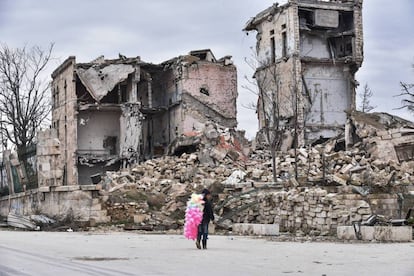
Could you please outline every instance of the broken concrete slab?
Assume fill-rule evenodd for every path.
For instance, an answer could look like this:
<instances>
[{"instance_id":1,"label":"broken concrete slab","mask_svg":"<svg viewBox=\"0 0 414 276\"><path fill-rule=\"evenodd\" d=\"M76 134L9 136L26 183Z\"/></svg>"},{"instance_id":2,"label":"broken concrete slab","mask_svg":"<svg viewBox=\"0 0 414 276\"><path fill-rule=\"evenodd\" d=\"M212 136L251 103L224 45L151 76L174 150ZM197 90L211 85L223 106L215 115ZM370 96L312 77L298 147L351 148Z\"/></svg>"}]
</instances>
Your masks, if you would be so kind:
<instances>
[{"instance_id":1,"label":"broken concrete slab","mask_svg":"<svg viewBox=\"0 0 414 276\"><path fill-rule=\"evenodd\" d=\"M102 68L93 66L87 69L79 68L77 70L77 74L85 87L94 99L99 102L104 97L110 92L112 91L117 84L127 79L128 75L136 69L132 65L128 64L111 64Z\"/></svg>"},{"instance_id":2,"label":"broken concrete slab","mask_svg":"<svg viewBox=\"0 0 414 276\"><path fill-rule=\"evenodd\" d=\"M7 224L10 226L23 229L34 230L36 229L36 224L29 218L31 217L16 214L10 213L9 213L7 217Z\"/></svg>"}]
</instances>

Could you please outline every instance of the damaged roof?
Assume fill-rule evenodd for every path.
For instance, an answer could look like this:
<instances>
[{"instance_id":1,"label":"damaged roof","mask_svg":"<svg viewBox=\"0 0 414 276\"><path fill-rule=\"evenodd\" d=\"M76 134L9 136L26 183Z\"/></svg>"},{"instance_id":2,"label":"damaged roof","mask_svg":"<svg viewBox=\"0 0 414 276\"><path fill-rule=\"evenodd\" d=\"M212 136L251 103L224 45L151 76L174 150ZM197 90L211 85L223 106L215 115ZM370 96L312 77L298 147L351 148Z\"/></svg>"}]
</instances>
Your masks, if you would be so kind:
<instances>
[{"instance_id":1,"label":"damaged roof","mask_svg":"<svg viewBox=\"0 0 414 276\"><path fill-rule=\"evenodd\" d=\"M117 84L127 79L129 74L133 73L135 71L135 67L130 64L110 64L102 68L99 66L92 66L87 69L82 68L78 68L76 72L78 76L82 83L94 99L99 102L102 98L106 96L109 92L113 90Z\"/></svg>"},{"instance_id":2,"label":"damaged roof","mask_svg":"<svg viewBox=\"0 0 414 276\"><path fill-rule=\"evenodd\" d=\"M215 63L225 63L226 60L229 60L233 57L228 55L221 58L217 60L214 55L212 51L209 49L204 49L200 50L196 50L190 51L188 55L183 55L176 57L173 58L162 63L160 64L167 68L172 65L180 63L184 63L191 64L196 63L200 61ZM228 63L224 65L228 65L233 63Z\"/></svg>"},{"instance_id":3,"label":"damaged roof","mask_svg":"<svg viewBox=\"0 0 414 276\"><path fill-rule=\"evenodd\" d=\"M117 59L105 59L103 55L100 56L89 62L83 63L77 63L76 66L78 68L88 68L92 66L99 66L104 67L111 64L139 64L141 63L141 59L139 56L135 57L127 57L121 54L119 54L119 58Z\"/></svg>"},{"instance_id":4,"label":"damaged roof","mask_svg":"<svg viewBox=\"0 0 414 276\"><path fill-rule=\"evenodd\" d=\"M246 24L243 30L244 31L248 31L255 30L257 25L261 23L263 21L267 19L271 19L275 13L286 7L290 5L289 3L281 6L280 7L278 3L274 3L273 5L259 13L254 17L249 20Z\"/></svg>"},{"instance_id":5,"label":"damaged roof","mask_svg":"<svg viewBox=\"0 0 414 276\"><path fill-rule=\"evenodd\" d=\"M295 1L299 7L318 8L322 8L321 6L322 4L324 8L332 9L351 10L354 5L361 5L362 0L332 1L304 0ZM262 22L266 20L272 20L273 15L287 8L292 5L290 1L288 3L281 5L277 2L268 8L259 13L254 17L249 20L244 27L243 31L249 31L256 30L256 26Z\"/></svg>"}]
</instances>

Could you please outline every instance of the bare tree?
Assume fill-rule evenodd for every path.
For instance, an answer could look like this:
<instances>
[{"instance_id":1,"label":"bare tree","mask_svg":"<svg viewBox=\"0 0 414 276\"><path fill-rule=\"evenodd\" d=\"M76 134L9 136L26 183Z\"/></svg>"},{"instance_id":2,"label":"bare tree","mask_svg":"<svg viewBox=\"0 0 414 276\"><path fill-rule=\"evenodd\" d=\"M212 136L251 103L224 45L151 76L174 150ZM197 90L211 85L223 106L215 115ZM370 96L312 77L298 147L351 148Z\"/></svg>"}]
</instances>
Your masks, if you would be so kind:
<instances>
[{"instance_id":1,"label":"bare tree","mask_svg":"<svg viewBox=\"0 0 414 276\"><path fill-rule=\"evenodd\" d=\"M368 84L365 84L363 90L364 91L360 94L359 95L361 99L361 103L359 108L361 112L368 113L377 107L372 105L371 106L370 99L372 98L373 94L372 90L369 88Z\"/></svg>"},{"instance_id":2,"label":"bare tree","mask_svg":"<svg viewBox=\"0 0 414 276\"><path fill-rule=\"evenodd\" d=\"M50 82L45 80L42 75L50 59L53 48L53 43L45 50L37 46L35 46L29 49L25 47L21 48L11 48L4 44L0 46L0 110L1 114L0 129L7 139L16 146L19 153L25 152L28 146L34 142L37 129L43 124L50 112L51 106L49 98L49 94Z\"/></svg>"},{"instance_id":3,"label":"bare tree","mask_svg":"<svg viewBox=\"0 0 414 276\"><path fill-rule=\"evenodd\" d=\"M250 86L242 86L247 90L258 95L258 100L256 105L250 104L249 107L256 106L259 119L262 127L261 130L268 145L271 153L272 161L273 181L276 182L277 178L277 173L276 154L280 147L283 140L283 136L286 129L287 123L286 111L284 109L286 101L291 101L291 99L287 99L285 95L281 91L281 87L280 72L278 72L277 66L270 61L260 61L256 54L253 54L250 58L245 60L248 65L255 71L255 81L249 81Z\"/></svg>"},{"instance_id":4,"label":"bare tree","mask_svg":"<svg viewBox=\"0 0 414 276\"><path fill-rule=\"evenodd\" d=\"M398 109L403 109L405 108L414 114L414 84L410 84L402 82L400 82L400 84L402 91L403 92L396 96L401 96L405 98L402 101L402 106Z\"/></svg>"}]
</instances>

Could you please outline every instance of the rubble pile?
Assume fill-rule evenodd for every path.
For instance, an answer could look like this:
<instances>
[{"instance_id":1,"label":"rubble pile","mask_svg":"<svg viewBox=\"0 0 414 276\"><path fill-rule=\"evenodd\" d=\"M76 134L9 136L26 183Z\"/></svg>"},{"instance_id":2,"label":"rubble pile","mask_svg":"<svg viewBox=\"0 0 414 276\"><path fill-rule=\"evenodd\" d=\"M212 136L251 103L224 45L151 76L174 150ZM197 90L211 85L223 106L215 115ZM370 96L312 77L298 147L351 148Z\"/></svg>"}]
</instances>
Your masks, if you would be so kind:
<instances>
[{"instance_id":1,"label":"rubble pile","mask_svg":"<svg viewBox=\"0 0 414 276\"><path fill-rule=\"evenodd\" d=\"M393 160L384 161L371 157L369 152L365 151L362 143L358 143L351 149L347 151L336 151L334 147L338 144L336 140L332 140L327 143L308 148L302 148L297 150L297 157L295 158L295 150L290 150L289 154L277 157L278 182L294 178L295 174L295 164L297 158L298 181L293 181L292 185L307 184L318 184L323 183L327 184L340 185L369 186L373 188L377 187L389 187L401 185L409 185L414 183L414 162L405 162L400 164ZM256 160L247 164L247 176L256 181L271 181L271 161L264 162Z\"/></svg>"},{"instance_id":2,"label":"rubble pile","mask_svg":"<svg viewBox=\"0 0 414 276\"><path fill-rule=\"evenodd\" d=\"M218 227L230 230L233 223L279 223L282 230L324 234L333 233L338 225L348 225L355 221L366 219L373 211L372 206L379 210L383 201L393 205L398 193L405 193L414 182L414 161L402 162L379 159L374 156L366 141L362 140L345 150L344 140L340 138L331 139L321 144L277 154L277 181L273 182L271 159L268 150L253 150L247 159L248 149L228 130L221 130L210 125L203 133L184 138L176 143L171 150L172 155L146 161L122 172L107 172L101 183L104 189L101 191L104 204L112 223L126 224L132 229L154 230L183 229L186 202L193 192L200 192L205 186L213 191L215 212L218 216ZM387 197L380 200L366 198L373 193L383 193ZM297 163L298 178L294 177Z\"/></svg>"},{"instance_id":3,"label":"rubble pile","mask_svg":"<svg viewBox=\"0 0 414 276\"><path fill-rule=\"evenodd\" d=\"M188 154L184 153L180 157L172 156L167 156L157 159L150 160L136 166L129 172L108 172L102 184L104 189L102 192L108 214L112 217L112 222L129 223L136 223L143 226L149 230L156 229L175 229L183 225L186 202L193 192L200 192L203 187L220 187L219 183L225 180L231 173L231 169L227 168L223 165L216 167L211 167L207 164L199 164L197 154Z\"/></svg>"}]
</instances>

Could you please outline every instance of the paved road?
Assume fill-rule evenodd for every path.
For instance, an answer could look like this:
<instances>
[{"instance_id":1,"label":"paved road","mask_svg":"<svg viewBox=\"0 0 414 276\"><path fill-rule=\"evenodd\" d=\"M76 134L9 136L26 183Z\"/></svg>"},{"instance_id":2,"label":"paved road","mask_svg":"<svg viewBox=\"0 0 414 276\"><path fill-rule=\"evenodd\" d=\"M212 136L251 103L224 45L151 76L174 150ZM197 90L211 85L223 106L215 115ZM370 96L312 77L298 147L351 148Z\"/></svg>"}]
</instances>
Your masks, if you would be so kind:
<instances>
[{"instance_id":1,"label":"paved road","mask_svg":"<svg viewBox=\"0 0 414 276\"><path fill-rule=\"evenodd\" d=\"M274 242L258 239L224 236L210 236L209 249L205 251L196 249L193 242L185 239L181 236L165 235L141 235L133 233L65 233L0 231L0 275L39 275L43 276L88 275L97 275L101 276L114 275L236 275L360 275L414 275L414 243L392 244L363 244Z\"/></svg>"}]
</instances>

